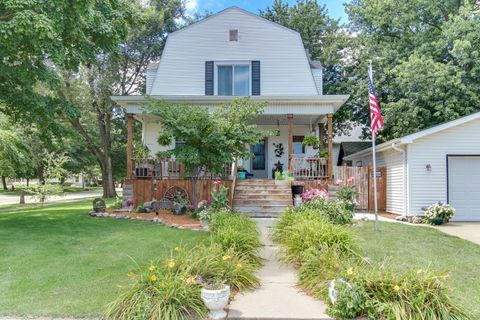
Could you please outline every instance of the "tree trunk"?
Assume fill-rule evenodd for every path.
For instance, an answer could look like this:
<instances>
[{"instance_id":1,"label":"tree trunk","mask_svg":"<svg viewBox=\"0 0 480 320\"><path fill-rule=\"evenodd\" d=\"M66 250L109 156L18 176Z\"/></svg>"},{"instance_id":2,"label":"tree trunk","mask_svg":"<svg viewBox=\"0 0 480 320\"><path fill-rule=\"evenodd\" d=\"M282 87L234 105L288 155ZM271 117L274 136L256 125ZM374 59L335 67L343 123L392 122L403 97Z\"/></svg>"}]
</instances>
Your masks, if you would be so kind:
<instances>
[{"instance_id":1,"label":"tree trunk","mask_svg":"<svg viewBox=\"0 0 480 320\"><path fill-rule=\"evenodd\" d=\"M25 193L23 190L22 193L20 195L20 199L19 203L21 204L25 204Z\"/></svg>"},{"instance_id":2,"label":"tree trunk","mask_svg":"<svg viewBox=\"0 0 480 320\"><path fill-rule=\"evenodd\" d=\"M2 182L3 188L4 190L8 190L8 189L6 181L6 177L4 176L0 177L2 178Z\"/></svg>"},{"instance_id":3,"label":"tree trunk","mask_svg":"<svg viewBox=\"0 0 480 320\"><path fill-rule=\"evenodd\" d=\"M102 175L103 199L104 198L113 198L117 196L114 183L113 177L113 173L111 159L110 157L106 157L106 159L103 159L101 167Z\"/></svg>"},{"instance_id":4,"label":"tree trunk","mask_svg":"<svg viewBox=\"0 0 480 320\"><path fill-rule=\"evenodd\" d=\"M65 182L65 177L61 177L60 180L60 185L62 185L63 186Z\"/></svg>"},{"instance_id":5,"label":"tree trunk","mask_svg":"<svg viewBox=\"0 0 480 320\"><path fill-rule=\"evenodd\" d=\"M30 181L28 177L26 180L26 186L29 187L29 183Z\"/></svg>"}]
</instances>

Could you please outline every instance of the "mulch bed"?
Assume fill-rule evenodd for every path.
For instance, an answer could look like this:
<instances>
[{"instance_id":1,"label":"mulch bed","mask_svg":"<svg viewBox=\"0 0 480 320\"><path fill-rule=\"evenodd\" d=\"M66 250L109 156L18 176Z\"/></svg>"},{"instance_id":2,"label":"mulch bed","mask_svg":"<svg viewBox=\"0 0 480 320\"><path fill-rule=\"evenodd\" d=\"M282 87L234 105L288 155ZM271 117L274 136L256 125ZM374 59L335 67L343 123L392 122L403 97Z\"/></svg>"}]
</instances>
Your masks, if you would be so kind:
<instances>
[{"instance_id":1,"label":"mulch bed","mask_svg":"<svg viewBox=\"0 0 480 320\"><path fill-rule=\"evenodd\" d=\"M379 216L383 216L382 217L390 219L395 220L396 217L398 217L398 215L385 212L379 212Z\"/></svg>"},{"instance_id":2,"label":"mulch bed","mask_svg":"<svg viewBox=\"0 0 480 320\"><path fill-rule=\"evenodd\" d=\"M174 215L171 211L167 210L159 210L156 214L155 212L147 213L139 213L127 210L115 210L107 209L107 211L101 213L91 212L89 216L97 217L114 218L118 219L133 220L138 220L159 223L173 228L194 230L201 231L206 230L201 226L200 221L191 218L188 214L184 215Z\"/></svg>"}]
</instances>

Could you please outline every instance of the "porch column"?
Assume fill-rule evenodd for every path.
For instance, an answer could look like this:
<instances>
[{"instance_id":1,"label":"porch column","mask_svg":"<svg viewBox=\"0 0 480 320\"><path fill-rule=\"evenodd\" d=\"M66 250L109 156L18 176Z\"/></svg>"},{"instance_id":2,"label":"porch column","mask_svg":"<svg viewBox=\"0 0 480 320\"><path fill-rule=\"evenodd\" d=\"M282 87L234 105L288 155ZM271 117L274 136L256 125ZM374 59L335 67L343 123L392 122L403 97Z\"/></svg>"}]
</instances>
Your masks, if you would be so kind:
<instances>
[{"instance_id":1,"label":"porch column","mask_svg":"<svg viewBox=\"0 0 480 320\"><path fill-rule=\"evenodd\" d=\"M132 179L132 174L133 168L132 164L133 150L133 129L134 119L133 114L127 114L127 169L126 178L128 179Z\"/></svg>"},{"instance_id":2,"label":"porch column","mask_svg":"<svg viewBox=\"0 0 480 320\"><path fill-rule=\"evenodd\" d=\"M293 114L289 114L287 115L288 125L288 156L289 154L288 161L288 167L290 171L291 162L293 153Z\"/></svg>"},{"instance_id":3,"label":"porch column","mask_svg":"<svg viewBox=\"0 0 480 320\"><path fill-rule=\"evenodd\" d=\"M324 123L320 123L318 124L319 130L319 142L320 142L319 146L319 150L320 152L323 151L324 147L324 134L325 132Z\"/></svg>"},{"instance_id":4,"label":"porch column","mask_svg":"<svg viewBox=\"0 0 480 320\"><path fill-rule=\"evenodd\" d=\"M327 172L330 179L333 178L333 173L332 175L333 170L332 165L333 161L333 144L332 140L333 132L333 114L329 113L327 117L328 121L328 153Z\"/></svg>"}]
</instances>

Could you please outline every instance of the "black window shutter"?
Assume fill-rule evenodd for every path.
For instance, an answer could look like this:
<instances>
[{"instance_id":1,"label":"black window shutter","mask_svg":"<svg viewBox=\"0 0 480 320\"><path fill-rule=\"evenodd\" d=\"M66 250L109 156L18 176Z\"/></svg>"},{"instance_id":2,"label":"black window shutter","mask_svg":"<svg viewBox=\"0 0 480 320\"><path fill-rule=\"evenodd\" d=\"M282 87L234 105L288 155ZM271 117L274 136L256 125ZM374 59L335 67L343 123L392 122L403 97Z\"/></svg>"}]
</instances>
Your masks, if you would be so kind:
<instances>
[{"instance_id":1,"label":"black window shutter","mask_svg":"<svg viewBox=\"0 0 480 320\"><path fill-rule=\"evenodd\" d=\"M260 61L253 61L251 62L252 76L252 96L258 96L261 94L260 83L260 77L261 79L260 72Z\"/></svg>"},{"instance_id":2,"label":"black window shutter","mask_svg":"<svg viewBox=\"0 0 480 320\"><path fill-rule=\"evenodd\" d=\"M214 95L214 62L212 61L206 61L205 64L205 95Z\"/></svg>"}]
</instances>

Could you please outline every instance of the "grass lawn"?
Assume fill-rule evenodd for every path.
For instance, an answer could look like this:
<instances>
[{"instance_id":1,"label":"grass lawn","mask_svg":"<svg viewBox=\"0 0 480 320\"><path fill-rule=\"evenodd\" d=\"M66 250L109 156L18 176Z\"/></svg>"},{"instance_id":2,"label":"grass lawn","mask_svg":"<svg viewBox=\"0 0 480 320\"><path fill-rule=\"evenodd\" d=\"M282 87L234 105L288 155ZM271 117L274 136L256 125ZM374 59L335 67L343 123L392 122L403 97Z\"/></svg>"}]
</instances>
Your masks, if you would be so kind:
<instances>
[{"instance_id":1,"label":"grass lawn","mask_svg":"<svg viewBox=\"0 0 480 320\"><path fill-rule=\"evenodd\" d=\"M95 218L89 217L87 213L91 207L91 200L47 207L43 209L25 209L9 212L0 212L0 316L28 316L84 317L101 315L105 305L113 300L119 293L119 287L128 284L127 273L136 269L135 263L131 259L143 265L169 251L180 243L200 242L207 238L207 233L174 229L147 222Z\"/></svg>"},{"instance_id":2,"label":"grass lawn","mask_svg":"<svg viewBox=\"0 0 480 320\"><path fill-rule=\"evenodd\" d=\"M380 223L380 236L376 236L373 222L361 222L353 228L359 239L363 254L377 261L383 261L387 257L398 270L409 268L418 269L429 267L449 275L448 285L453 289L451 296L459 303L473 314L473 318L480 319L480 262L480 246L471 242L445 234L433 228L412 226L395 223Z\"/></svg>"}]
</instances>

